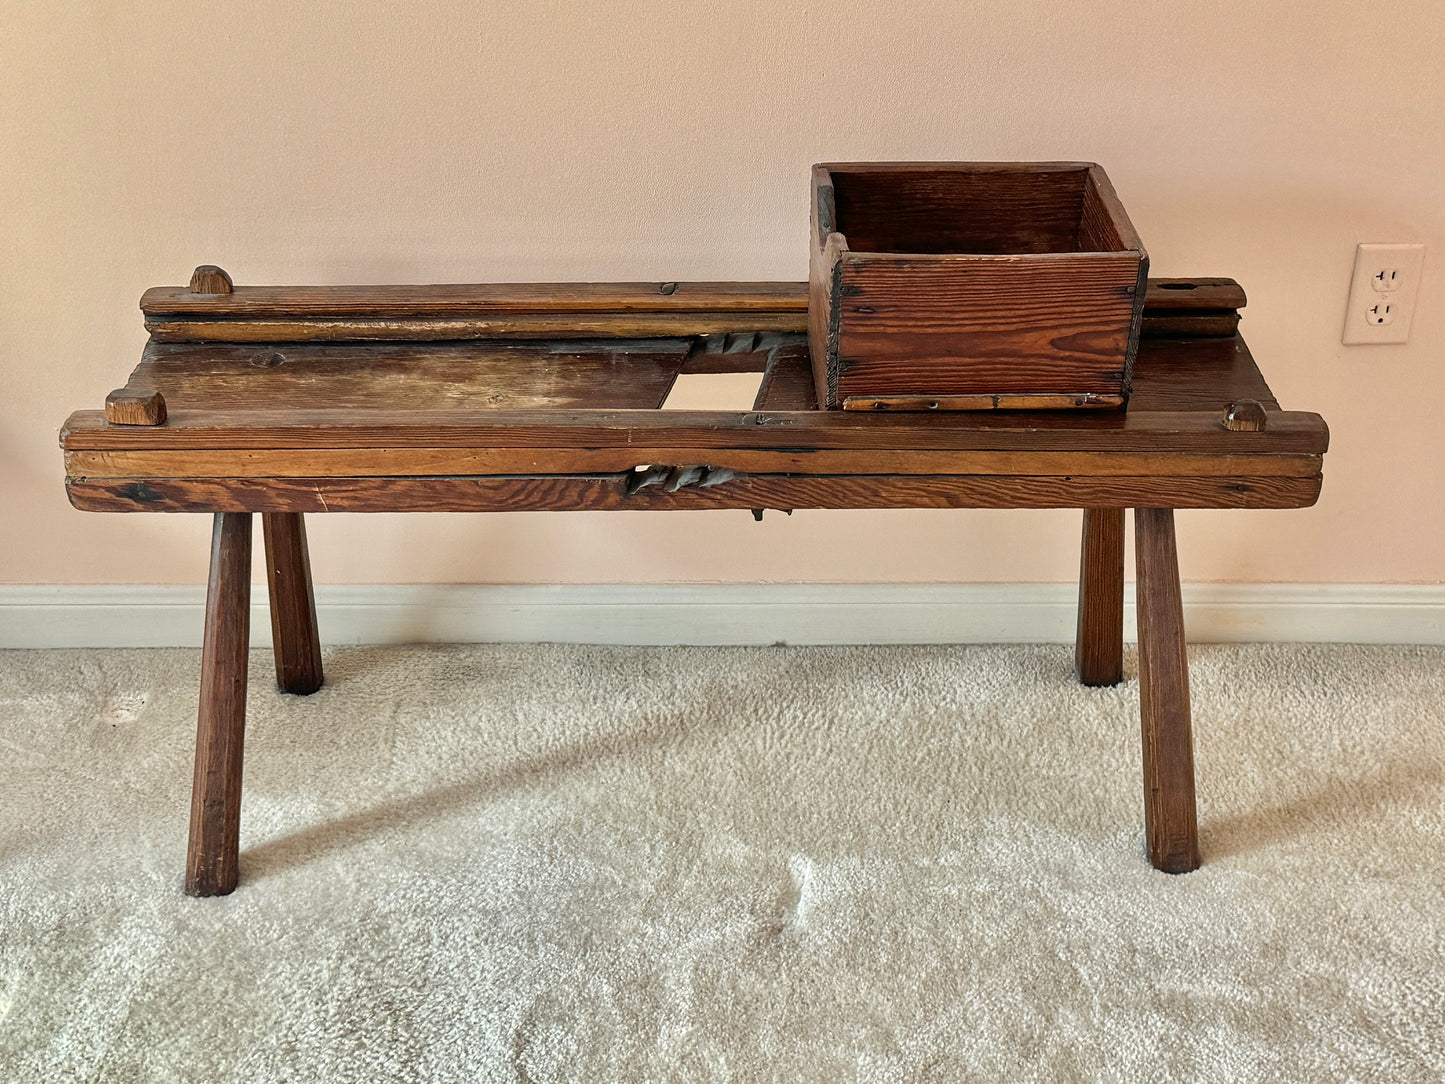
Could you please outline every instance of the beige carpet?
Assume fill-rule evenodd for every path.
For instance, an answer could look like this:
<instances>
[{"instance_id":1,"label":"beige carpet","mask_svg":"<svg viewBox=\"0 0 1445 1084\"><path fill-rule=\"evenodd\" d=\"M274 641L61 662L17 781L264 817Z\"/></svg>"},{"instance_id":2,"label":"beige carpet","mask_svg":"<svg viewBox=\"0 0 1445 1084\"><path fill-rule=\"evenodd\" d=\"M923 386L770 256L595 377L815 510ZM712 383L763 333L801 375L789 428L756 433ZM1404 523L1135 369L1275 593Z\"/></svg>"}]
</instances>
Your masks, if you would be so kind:
<instances>
[{"instance_id":1,"label":"beige carpet","mask_svg":"<svg viewBox=\"0 0 1445 1084\"><path fill-rule=\"evenodd\" d=\"M1136 681L1104 691L1076 686L1063 646L718 649L479 646L329 651L327 687L304 700L275 693L266 654L254 653L240 890L224 900L181 895L198 662L196 651L6 652L0 663L0 1080L9 1081L879 1081L1130 1080L1441 1081L1445 1061L1445 650L1314 646L1204 646L1191 649L1204 869L1180 878L1152 872L1142 857Z\"/></svg>"}]
</instances>

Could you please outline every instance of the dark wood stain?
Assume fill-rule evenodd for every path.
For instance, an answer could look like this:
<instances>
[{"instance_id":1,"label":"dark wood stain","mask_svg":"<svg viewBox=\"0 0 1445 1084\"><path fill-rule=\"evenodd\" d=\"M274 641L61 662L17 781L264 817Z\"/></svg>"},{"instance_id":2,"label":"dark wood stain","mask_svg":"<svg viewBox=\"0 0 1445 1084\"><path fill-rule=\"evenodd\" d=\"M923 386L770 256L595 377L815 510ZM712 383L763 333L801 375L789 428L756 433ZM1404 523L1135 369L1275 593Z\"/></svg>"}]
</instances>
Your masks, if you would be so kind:
<instances>
[{"instance_id":1,"label":"dark wood stain","mask_svg":"<svg viewBox=\"0 0 1445 1084\"><path fill-rule=\"evenodd\" d=\"M1076 648L1076 669L1081 683L1092 686L1113 686L1123 681L1124 508L1086 508L1083 512L1083 529Z\"/></svg>"},{"instance_id":2,"label":"dark wood stain","mask_svg":"<svg viewBox=\"0 0 1445 1084\"><path fill-rule=\"evenodd\" d=\"M214 517L213 536L202 655L201 685L185 891L192 896L228 895L238 884L239 835L249 635L251 515L245 512L218 512Z\"/></svg>"}]
</instances>

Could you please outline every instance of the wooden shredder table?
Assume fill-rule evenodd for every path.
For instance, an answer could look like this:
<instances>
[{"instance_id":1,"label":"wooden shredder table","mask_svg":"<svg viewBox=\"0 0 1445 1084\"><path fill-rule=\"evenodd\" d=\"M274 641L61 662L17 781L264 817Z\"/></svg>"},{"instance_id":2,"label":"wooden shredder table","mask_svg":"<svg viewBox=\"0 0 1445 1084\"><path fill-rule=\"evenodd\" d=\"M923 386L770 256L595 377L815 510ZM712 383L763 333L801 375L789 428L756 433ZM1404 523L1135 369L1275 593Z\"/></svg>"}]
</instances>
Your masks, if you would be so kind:
<instances>
[{"instance_id":1,"label":"wooden shredder table","mask_svg":"<svg viewBox=\"0 0 1445 1084\"><path fill-rule=\"evenodd\" d=\"M323 679L303 517L306 512L737 509L858 508L1081 508L1084 512L1076 661L1081 681L1104 686L1122 681L1124 512L1135 508L1140 682L1147 850L1157 869L1182 873L1199 865L1187 668L1173 519L1175 508L1296 508L1316 502L1329 433L1318 414L1281 411L1236 330L1243 292L1224 279L1151 280L1128 410L870 412L817 410L807 353L807 287L790 283L499 284L478 286L234 288L220 269L199 268L189 287L148 290L142 305L152 337L126 387L109 396L105 410L75 412L61 431L70 500L80 510L214 513L186 889L197 896L229 893L237 883L253 512L262 515L278 681L285 692L312 693ZM680 373L762 372L754 408L735 412L658 410Z\"/></svg>"}]
</instances>

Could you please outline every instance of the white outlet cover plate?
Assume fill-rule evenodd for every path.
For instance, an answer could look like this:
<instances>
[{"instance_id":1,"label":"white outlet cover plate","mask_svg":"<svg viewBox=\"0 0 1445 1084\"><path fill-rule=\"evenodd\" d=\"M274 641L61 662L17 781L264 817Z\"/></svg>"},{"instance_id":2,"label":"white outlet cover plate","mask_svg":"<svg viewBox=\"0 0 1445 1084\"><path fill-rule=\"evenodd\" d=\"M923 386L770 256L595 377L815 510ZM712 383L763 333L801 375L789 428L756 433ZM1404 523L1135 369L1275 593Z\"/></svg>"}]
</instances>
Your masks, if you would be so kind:
<instances>
[{"instance_id":1,"label":"white outlet cover plate","mask_svg":"<svg viewBox=\"0 0 1445 1084\"><path fill-rule=\"evenodd\" d=\"M1416 243L1362 243L1358 246L1342 338L1343 344L1396 344L1408 341L1423 265L1425 245ZM1398 272L1396 289L1382 292L1372 283L1376 273L1385 269ZM1391 309L1390 322L1382 324L1373 323L1370 318L1371 308L1387 302Z\"/></svg>"}]
</instances>

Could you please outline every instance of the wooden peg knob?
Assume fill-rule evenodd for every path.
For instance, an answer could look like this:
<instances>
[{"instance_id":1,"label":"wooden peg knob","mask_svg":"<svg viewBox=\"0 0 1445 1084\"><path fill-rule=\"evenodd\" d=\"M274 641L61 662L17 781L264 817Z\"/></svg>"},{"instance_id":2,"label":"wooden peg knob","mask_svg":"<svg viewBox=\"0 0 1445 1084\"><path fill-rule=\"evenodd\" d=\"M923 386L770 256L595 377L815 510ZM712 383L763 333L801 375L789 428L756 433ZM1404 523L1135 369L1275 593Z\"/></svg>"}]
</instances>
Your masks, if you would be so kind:
<instances>
[{"instance_id":1,"label":"wooden peg knob","mask_svg":"<svg viewBox=\"0 0 1445 1084\"><path fill-rule=\"evenodd\" d=\"M112 391L107 397L105 403L105 415L108 423L121 425L155 426L163 424L167 416L166 404L161 392L141 389L122 388Z\"/></svg>"},{"instance_id":2,"label":"wooden peg knob","mask_svg":"<svg viewBox=\"0 0 1445 1084\"><path fill-rule=\"evenodd\" d=\"M207 294L232 294L233 284L231 278L225 270L215 265L202 265L195 268L190 281L189 288L190 293Z\"/></svg>"},{"instance_id":3,"label":"wooden peg knob","mask_svg":"<svg viewBox=\"0 0 1445 1084\"><path fill-rule=\"evenodd\" d=\"M1222 419L1223 426L1232 431L1257 432L1265 430L1267 423L1267 414L1262 404L1255 400L1245 399L1230 404Z\"/></svg>"}]
</instances>

